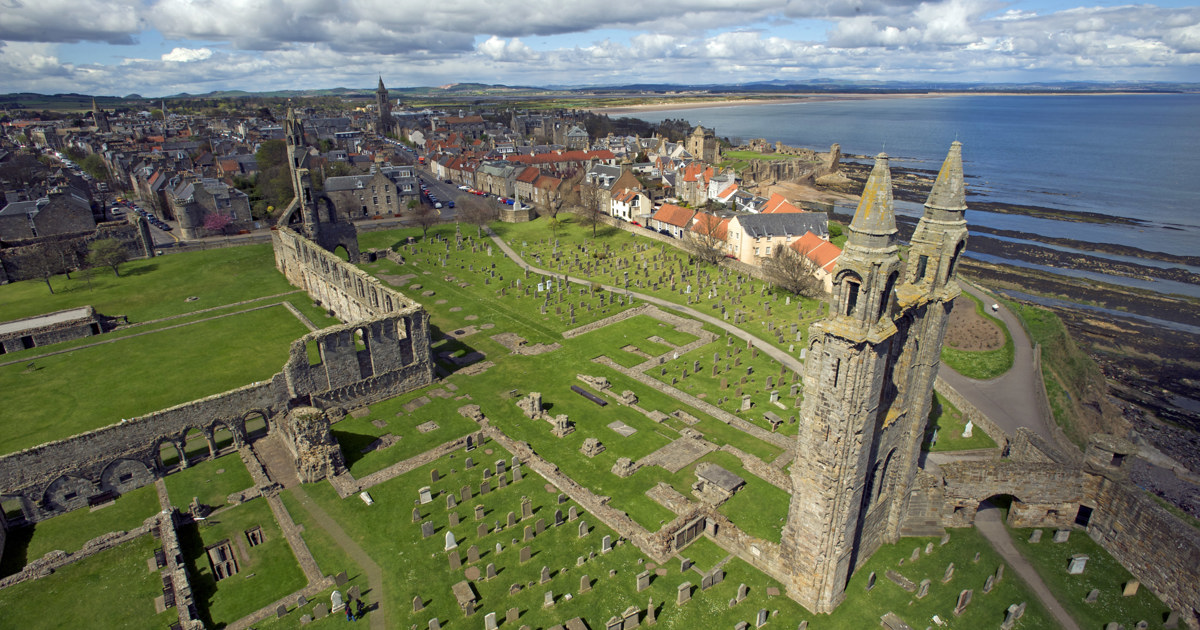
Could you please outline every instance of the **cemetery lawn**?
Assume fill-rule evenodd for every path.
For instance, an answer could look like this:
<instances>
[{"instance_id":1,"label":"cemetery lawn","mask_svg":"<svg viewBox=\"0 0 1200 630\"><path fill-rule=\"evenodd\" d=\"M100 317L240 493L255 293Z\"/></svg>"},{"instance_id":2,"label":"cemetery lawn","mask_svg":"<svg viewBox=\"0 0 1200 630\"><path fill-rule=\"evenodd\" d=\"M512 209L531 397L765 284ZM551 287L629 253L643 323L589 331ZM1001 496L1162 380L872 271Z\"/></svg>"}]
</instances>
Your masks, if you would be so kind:
<instances>
[{"instance_id":1,"label":"cemetery lawn","mask_svg":"<svg viewBox=\"0 0 1200 630\"><path fill-rule=\"evenodd\" d=\"M206 520L180 527L179 534L198 608L206 626L213 627L231 623L305 586L306 581L265 499L257 497L251 501L210 514ZM228 539L238 560L239 572L216 583L204 548ZM250 548L245 532L255 526L261 526L264 538L261 544Z\"/></svg>"},{"instance_id":2,"label":"cemetery lawn","mask_svg":"<svg viewBox=\"0 0 1200 630\"><path fill-rule=\"evenodd\" d=\"M235 451L217 458L205 460L167 475L164 479L172 505L185 513L194 496L202 504L217 508L225 506L228 495L251 488L254 484L239 454Z\"/></svg>"},{"instance_id":3,"label":"cemetery lawn","mask_svg":"<svg viewBox=\"0 0 1200 630\"><path fill-rule=\"evenodd\" d=\"M1053 529L1044 529L1042 540L1034 545L1028 542L1032 529L1009 529L1015 547L1035 568L1055 597L1082 628L1101 628L1114 621L1126 628L1132 628L1141 620L1149 621L1151 628L1160 627L1169 610L1148 588L1142 585L1134 596L1126 597L1122 595L1125 584L1134 578L1122 565L1082 530L1073 530L1067 543L1052 543ZM1083 574L1069 575L1067 570L1071 555L1085 554L1089 557ZM1088 593L1094 589L1100 590L1097 601L1091 604L1084 603Z\"/></svg>"},{"instance_id":4,"label":"cemetery lawn","mask_svg":"<svg viewBox=\"0 0 1200 630\"><path fill-rule=\"evenodd\" d=\"M978 426L973 427L972 437L966 438L962 437L966 424L966 420L959 409L935 390L922 449L932 452L946 452L996 448L996 443ZM937 444L929 446L935 429L937 433Z\"/></svg>"},{"instance_id":5,"label":"cemetery lawn","mask_svg":"<svg viewBox=\"0 0 1200 630\"><path fill-rule=\"evenodd\" d=\"M942 361L961 375L978 380L985 380L997 377L1007 372L1013 365L1015 348L1011 334L1003 322L989 313L979 299L965 291L959 295L970 299L977 314L990 320L1003 332L1005 339L1004 345L996 350L974 351L960 350L943 345L941 356Z\"/></svg>"},{"instance_id":6,"label":"cemetery lawn","mask_svg":"<svg viewBox=\"0 0 1200 630\"><path fill-rule=\"evenodd\" d=\"M59 550L72 553L81 549L85 543L99 536L116 531L126 531L135 529L160 509L154 485L150 484L121 495L113 502L95 510L79 509L27 526L10 529L3 550L3 562L0 566L0 575L8 575L18 572L28 563L40 558L50 551Z\"/></svg>"},{"instance_id":7,"label":"cemetery lawn","mask_svg":"<svg viewBox=\"0 0 1200 630\"><path fill-rule=\"evenodd\" d=\"M0 367L0 390L6 391L5 421L0 422L0 453L9 453L119 422L123 418L131 418L269 378L283 368L291 342L308 332L306 327L281 305L180 327L36 359L31 368L24 361Z\"/></svg>"},{"instance_id":8,"label":"cemetery lawn","mask_svg":"<svg viewBox=\"0 0 1200 630\"><path fill-rule=\"evenodd\" d=\"M52 575L19 584L0 590L0 605L4 627L21 628L105 628L154 629L167 627L178 620L178 609L170 608L160 614L155 613L154 598L162 594L162 584L159 572L147 570L147 561L160 546L159 541L148 534L125 544L56 570Z\"/></svg>"}]
</instances>

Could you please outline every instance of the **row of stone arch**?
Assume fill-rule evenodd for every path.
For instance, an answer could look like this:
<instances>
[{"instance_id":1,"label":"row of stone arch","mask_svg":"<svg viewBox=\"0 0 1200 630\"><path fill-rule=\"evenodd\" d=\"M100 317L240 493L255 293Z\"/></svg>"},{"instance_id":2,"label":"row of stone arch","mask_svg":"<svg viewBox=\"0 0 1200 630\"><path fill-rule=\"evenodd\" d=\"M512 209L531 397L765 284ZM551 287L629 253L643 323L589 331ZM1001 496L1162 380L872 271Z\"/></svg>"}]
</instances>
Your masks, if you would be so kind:
<instances>
[{"instance_id":1,"label":"row of stone arch","mask_svg":"<svg viewBox=\"0 0 1200 630\"><path fill-rule=\"evenodd\" d=\"M158 478L187 467L203 459L214 458L223 450L231 446L236 449L270 432L271 427L270 414L265 410L253 410L233 419L215 420L201 426L191 426L177 433L160 436L138 451L127 452L109 461L97 472L79 470L61 475L39 488L23 494L4 495L0 500L10 519L15 517L18 509L25 520L36 521L112 498L153 482ZM199 453L194 445L201 440Z\"/></svg>"}]
</instances>

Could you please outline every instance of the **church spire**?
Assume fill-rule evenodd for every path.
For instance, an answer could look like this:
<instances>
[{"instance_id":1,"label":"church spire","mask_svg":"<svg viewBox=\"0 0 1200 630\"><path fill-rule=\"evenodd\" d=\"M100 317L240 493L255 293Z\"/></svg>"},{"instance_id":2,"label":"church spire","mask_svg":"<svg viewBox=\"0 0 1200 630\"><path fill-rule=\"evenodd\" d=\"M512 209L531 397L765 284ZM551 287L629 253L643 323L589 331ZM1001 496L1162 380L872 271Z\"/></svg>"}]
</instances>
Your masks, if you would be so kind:
<instances>
[{"instance_id":1,"label":"church spire","mask_svg":"<svg viewBox=\"0 0 1200 630\"><path fill-rule=\"evenodd\" d=\"M377 90L382 91L386 90L381 75L379 77L378 86Z\"/></svg>"},{"instance_id":2,"label":"church spire","mask_svg":"<svg viewBox=\"0 0 1200 630\"><path fill-rule=\"evenodd\" d=\"M943 163L925 206L929 208L957 212L962 212L966 210L965 197L965 190L960 142L954 140Z\"/></svg>"},{"instance_id":3,"label":"church spire","mask_svg":"<svg viewBox=\"0 0 1200 630\"><path fill-rule=\"evenodd\" d=\"M896 225L894 216L892 186L888 155L881 153L876 156L874 166L867 181L850 227L852 239L856 232L871 236L889 235L896 232Z\"/></svg>"}]
</instances>

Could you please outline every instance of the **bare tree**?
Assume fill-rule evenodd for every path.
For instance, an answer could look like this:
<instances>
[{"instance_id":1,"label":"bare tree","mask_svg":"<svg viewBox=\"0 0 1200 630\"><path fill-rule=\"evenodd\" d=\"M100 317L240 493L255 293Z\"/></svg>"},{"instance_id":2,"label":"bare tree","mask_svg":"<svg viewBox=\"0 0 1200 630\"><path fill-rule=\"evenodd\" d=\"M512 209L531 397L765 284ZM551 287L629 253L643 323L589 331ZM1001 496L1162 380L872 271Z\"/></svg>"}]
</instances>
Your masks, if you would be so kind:
<instances>
[{"instance_id":1,"label":"bare tree","mask_svg":"<svg viewBox=\"0 0 1200 630\"><path fill-rule=\"evenodd\" d=\"M419 204L412 215L416 222L423 229L423 236L427 236L428 229L440 222L441 218L439 210L430 205L424 204Z\"/></svg>"},{"instance_id":2,"label":"bare tree","mask_svg":"<svg viewBox=\"0 0 1200 630\"><path fill-rule=\"evenodd\" d=\"M46 284L51 294L55 294L51 283L51 278L59 272L61 264L58 256L51 243L42 243L33 247L23 260L23 265L28 271L31 277L41 278Z\"/></svg>"},{"instance_id":3,"label":"bare tree","mask_svg":"<svg viewBox=\"0 0 1200 630\"><path fill-rule=\"evenodd\" d=\"M456 200L457 214L462 220L477 227L478 236L482 238L482 228L497 219L497 210L493 204L474 195L460 195Z\"/></svg>"},{"instance_id":4,"label":"bare tree","mask_svg":"<svg viewBox=\"0 0 1200 630\"><path fill-rule=\"evenodd\" d=\"M819 294L824 290L821 280L817 277L818 265L807 256L808 251L799 251L789 246L784 246L776 249L773 256L764 260L762 267L769 280L779 287L798 295L813 297Z\"/></svg>"},{"instance_id":5,"label":"bare tree","mask_svg":"<svg viewBox=\"0 0 1200 630\"><path fill-rule=\"evenodd\" d=\"M47 244L53 254L57 259L59 266L59 270L64 273L67 279L71 279L70 275L72 270L79 266L80 262L78 252L72 243L68 241L61 241L51 244Z\"/></svg>"},{"instance_id":6,"label":"bare tree","mask_svg":"<svg viewBox=\"0 0 1200 630\"><path fill-rule=\"evenodd\" d=\"M579 214L581 224L585 226L591 226L593 230L593 238L595 238L598 225L602 222L601 217L608 215L604 208L606 195L604 190L594 184L582 183L579 190L580 208Z\"/></svg>"},{"instance_id":7,"label":"bare tree","mask_svg":"<svg viewBox=\"0 0 1200 630\"><path fill-rule=\"evenodd\" d=\"M89 266L109 266L113 271L115 276L119 278L119 265L127 261L129 256L124 246L115 237L93 241L89 247L89 253L87 259Z\"/></svg>"},{"instance_id":8,"label":"bare tree","mask_svg":"<svg viewBox=\"0 0 1200 630\"><path fill-rule=\"evenodd\" d=\"M695 257L706 262L716 264L724 257L726 246L727 227L721 218L715 215L706 213L699 213L691 228L687 242L688 249Z\"/></svg>"}]
</instances>

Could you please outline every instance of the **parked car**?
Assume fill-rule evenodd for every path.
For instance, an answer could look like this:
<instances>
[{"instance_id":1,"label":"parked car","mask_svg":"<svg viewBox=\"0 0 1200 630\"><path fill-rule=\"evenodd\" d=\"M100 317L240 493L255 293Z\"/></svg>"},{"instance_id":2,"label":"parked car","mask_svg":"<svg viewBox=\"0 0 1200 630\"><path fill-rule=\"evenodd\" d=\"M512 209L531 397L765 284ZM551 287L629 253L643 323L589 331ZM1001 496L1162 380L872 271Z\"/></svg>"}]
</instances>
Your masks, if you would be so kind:
<instances>
[{"instance_id":1,"label":"parked car","mask_svg":"<svg viewBox=\"0 0 1200 630\"><path fill-rule=\"evenodd\" d=\"M453 201L448 201L447 204L448 208L455 208L455 202Z\"/></svg>"}]
</instances>

